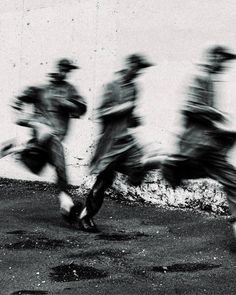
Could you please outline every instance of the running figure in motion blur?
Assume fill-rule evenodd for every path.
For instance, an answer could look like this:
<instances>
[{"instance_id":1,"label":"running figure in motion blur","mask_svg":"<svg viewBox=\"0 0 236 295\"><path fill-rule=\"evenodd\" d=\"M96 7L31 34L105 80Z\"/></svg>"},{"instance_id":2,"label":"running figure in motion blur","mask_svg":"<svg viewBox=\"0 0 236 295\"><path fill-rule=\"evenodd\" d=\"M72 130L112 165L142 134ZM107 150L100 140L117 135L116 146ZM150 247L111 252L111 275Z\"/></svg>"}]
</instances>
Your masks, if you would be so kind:
<instances>
[{"instance_id":1,"label":"running figure in motion blur","mask_svg":"<svg viewBox=\"0 0 236 295\"><path fill-rule=\"evenodd\" d=\"M160 164L156 159L147 159L144 162L143 148L137 141L133 134L132 129L140 125L140 118L135 114L135 110L137 103L138 92L135 80L142 72L143 69L153 66L142 55L134 54L127 57L126 61L125 68L117 73L119 75L117 79L106 85L102 103L98 110L98 116L101 122L102 132L93 157L91 163L91 172L97 174L96 181L88 195L85 206L80 215L80 220L82 228L89 231L97 230L92 218L101 208L106 190L111 186L115 178L117 171L128 176L129 183L133 185L140 185L142 182L148 170L159 168Z\"/></svg>"},{"instance_id":2,"label":"running figure in motion blur","mask_svg":"<svg viewBox=\"0 0 236 295\"><path fill-rule=\"evenodd\" d=\"M163 177L174 187L180 185L182 180L187 179L205 178L207 177L215 180L222 184L226 193L229 206L232 216L232 224L235 237L236 239L236 170L227 160L227 154L234 144L236 139L236 132L225 129L226 118L224 114L215 108L215 82L217 75L223 73L227 68L228 63L236 58L236 55L231 53L228 49L222 46L213 46L207 51L206 62L202 67L202 74L195 77L194 82L190 89L188 100L182 112L184 119L184 125L185 129L178 144L179 149L177 154L168 157L162 166Z\"/></svg>"},{"instance_id":3,"label":"running figure in motion blur","mask_svg":"<svg viewBox=\"0 0 236 295\"><path fill-rule=\"evenodd\" d=\"M29 170L36 174L40 173L47 163L51 164L55 169L57 177L57 187L61 213L66 221L73 225L76 219L76 212L81 210L79 203L75 205L67 190L68 183L66 169L64 151L62 143L68 132L70 118L80 118L86 111L86 104L83 98L78 93L75 87L66 81L69 73L73 70L79 68L67 59L62 59L57 62L57 72L49 74L50 80L47 86L41 87L28 87L21 95L17 97L13 105L14 109L21 113L23 112L23 116L17 119L16 124L31 128L32 137L24 146L16 146L12 144L5 145L1 151L1 157L11 153L16 154L19 160L24 163ZM32 105L32 114L24 116L24 106Z\"/></svg>"}]
</instances>

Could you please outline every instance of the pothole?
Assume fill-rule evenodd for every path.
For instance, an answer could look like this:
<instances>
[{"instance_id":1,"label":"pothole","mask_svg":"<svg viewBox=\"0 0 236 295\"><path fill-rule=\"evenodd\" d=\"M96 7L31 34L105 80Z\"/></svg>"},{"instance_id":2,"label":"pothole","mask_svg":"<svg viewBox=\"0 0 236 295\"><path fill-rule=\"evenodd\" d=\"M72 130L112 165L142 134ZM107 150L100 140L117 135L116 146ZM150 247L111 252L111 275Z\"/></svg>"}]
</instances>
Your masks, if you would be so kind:
<instances>
[{"instance_id":1,"label":"pothole","mask_svg":"<svg viewBox=\"0 0 236 295\"><path fill-rule=\"evenodd\" d=\"M9 243L4 245L4 248L11 250L29 250L33 249L46 250L52 250L58 248L70 247L72 248L76 246L73 242L55 239L50 239L46 237L40 237L30 236L32 237L27 237L26 239L13 243Z\"/></svg>"},{"instance_id":2,"label":"pothole","mask_svg":"<svg viewBox=\"0 0 236 295\"><path fill-rule=\"evenodd\" d=\"M199 263L185 263L181 264L176 264L164 266L155 266L150 269L150 271L163 273L172 272L193 272L210 270L215 268L219 268L221 265L222 264L217 264Z\"/></svg>"},{"instance_id":3,"label":"pothole","mask_svg":"<svg viewBox=\"0 0 236 295\"><path fill-rule=\"evenodd\" d=\"M10 294L13 295L42 295L49 294L48 291L38 290L19 290L21 291L16 291Z\"/></svg>"},{"instance_id":4,"label":"pothole","mask_svg":"<svg viewBox=\"0 0 236 295\"><path fill-rule=\"evenodd\" d=\"M73 263L71 264L65 265L61 265L52 268L52 272L50 273L50 277L53 281L58 282L66 282L84 280L95 279L104 278L108 276L107 272L93 267L88 266L78 265Z\"/></svg>"},{"instance_id":5,"label":"pothole","mask_svg":"<svg viewBox=\"0 0 236 295\"><path fill-rule=\"evenodd\" d=\"M14 230L16 231L11 231L5 232L8 234L19 235L23 235L27 233L26 231L22 230Z\"/></svg>"},{"instance_id":6,"label":"pothole","mask_svg":"<svg viewBox=\"0 0 236 295\"><path fill-rule=\"evenodd\" d=\"M126 241L136 239L142 237L149 236L143 233L138 232L136 233L128 233L130 234L125 233L109 234L101 234L97 235L96 239L111 241Z\"/></svg>"}]
</instances>

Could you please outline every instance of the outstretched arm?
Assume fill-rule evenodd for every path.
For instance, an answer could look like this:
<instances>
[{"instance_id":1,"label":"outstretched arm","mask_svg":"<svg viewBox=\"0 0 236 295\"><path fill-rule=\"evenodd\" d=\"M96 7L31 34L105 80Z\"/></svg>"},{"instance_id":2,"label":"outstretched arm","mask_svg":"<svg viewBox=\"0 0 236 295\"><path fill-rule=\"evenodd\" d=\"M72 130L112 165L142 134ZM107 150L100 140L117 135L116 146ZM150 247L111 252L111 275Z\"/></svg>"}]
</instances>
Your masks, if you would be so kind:
<instances>
[{"instance_id":1,"label":"outstretched arm","mask_svg":"<svg viewBox=\"0 0 236 295\"><path fill-rule=\"evenodd\" d=\"M12 104L11 105L12 108L17 111L17 118L15 123L18 125L26 127L32 127L30 120L30 115L26 111L27 106L31 105L36 101L34 100L38 98L37 97L33 95L32 96L28 95L21 95L23 96L18 96L15 98L14 99Z\"/></svg>"},{"instance_id":2,"label":"outstretched arm","mask_svg":"<svg viewBox=\"0 0 236 295\"><path fill-rule=\"evenodd\" d=\"M190 87L189 96L189 98L183 110L183 114L189 117L191 117L201 119L201 118L205 120L223 121L224 119L224 114L212 106L214 102L212 101L214 98L212 92L212 81L207 81L209 80L199 77L194 80L194 85Z\"/></svg>"},{"instance_id":3,"label":"outstretched arm","mask_svg":"<svg viewBox=\"0 0 236 295\"><path fill-rule=\"evenodd\" d=\"M87 109L87 105L84 98L80 95L79 94L75 88L71 84L70 86L69 93L70 91L69 97L68 99L64 99L64 100L60 102L62 108L66 109L69 113L70 113L71 117L78 118L86 113Z\"/></svg>"},{"instance_id":4,"label":"outstretched arm","mask_svg":"<svg viewBox=\"0 0 236 295\"><path fill-rule=\"evenodd\" d=\"M117 105L105 108L100 111L100 113L99 117L102 118L106 118L120 116L125 115L131 112L135 106L134 107L134 103L129 101L129 102L120 103Z\"/></svg>"},{"instance_id":5,"label":"outstretched arm","mask_svg":"<svg viewBox=\"0 0 236 295\"><path fill-rule=\"evenodd\" d=\"M111 119L113 118L127 115L131 113L135 107L135 102L133 101L126 101L124 102L120 101L119 97L120 93L119 94L119 89L116 89L116 85L112 84L108 84L103 95L103 100L102 104L99 109L99 113L98 117L104 119Z\"/></svg>"}]
</instances>

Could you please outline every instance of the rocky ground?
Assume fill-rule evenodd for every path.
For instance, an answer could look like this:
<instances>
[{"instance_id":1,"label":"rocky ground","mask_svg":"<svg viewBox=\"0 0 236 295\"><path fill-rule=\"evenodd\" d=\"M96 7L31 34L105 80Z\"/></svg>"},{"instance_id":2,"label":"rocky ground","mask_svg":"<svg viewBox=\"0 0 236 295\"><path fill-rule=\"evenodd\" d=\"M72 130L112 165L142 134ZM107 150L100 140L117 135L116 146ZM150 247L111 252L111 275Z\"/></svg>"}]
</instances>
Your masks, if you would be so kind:
<instances>
[{"instance_id":1,"label":"rocky ground","mask_svg":"<svg viewBox=\"0 0 236 295\"><path fill-rule=\"evenodd\" d=\"M172 208L190 208L214 213L218 215L228 215L229 213L228 207L225 194L223 191L221 186L215 181L208 179L190 180L182 182L184 183L175 189L171 188L169 184L162 178L161 173L153 172L155 173L149 173L144 183L141 187L136 187L128 185L127 186L126 177L119 174L112 188L107 194L112 198L126 200L133 202L158 205L158 206ZM92 186L94 179L88 176L87 179L79 189L83 189L85 193Z\"/></svg>"}]
</instances>

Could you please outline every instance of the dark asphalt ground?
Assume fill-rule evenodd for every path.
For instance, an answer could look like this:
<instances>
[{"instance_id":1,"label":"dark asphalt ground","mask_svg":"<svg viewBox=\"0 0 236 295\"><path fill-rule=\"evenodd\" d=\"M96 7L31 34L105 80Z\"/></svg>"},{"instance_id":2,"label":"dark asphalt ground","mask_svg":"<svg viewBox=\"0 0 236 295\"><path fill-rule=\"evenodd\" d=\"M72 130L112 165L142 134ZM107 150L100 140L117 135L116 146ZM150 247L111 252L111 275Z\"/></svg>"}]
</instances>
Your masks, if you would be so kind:
<instances>
[{"instance_id":1,"label":"dark asphalt ground","mask_svg":"<svg viewBox=\"0 0 236 295\"><path fill-rule=\"evenodd\" d=\"M236 294L236 257L232 242L230 225L226 217L215 216L204 212L196 212L189 210L165 209L143 204L129 204L107 199L96 220L99 226L100 232L95 234L76 231L65 224L59 213L57 200L51 186L39 183L29 183L0 179L0 192L1 196L0 217L0 295L17 294L61 294L65 295L90 294L130 294L137 295L149 294Z\"/></svg>"}]
</instances>

